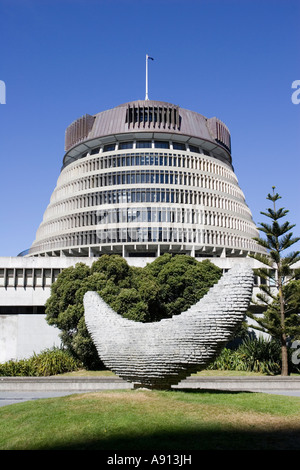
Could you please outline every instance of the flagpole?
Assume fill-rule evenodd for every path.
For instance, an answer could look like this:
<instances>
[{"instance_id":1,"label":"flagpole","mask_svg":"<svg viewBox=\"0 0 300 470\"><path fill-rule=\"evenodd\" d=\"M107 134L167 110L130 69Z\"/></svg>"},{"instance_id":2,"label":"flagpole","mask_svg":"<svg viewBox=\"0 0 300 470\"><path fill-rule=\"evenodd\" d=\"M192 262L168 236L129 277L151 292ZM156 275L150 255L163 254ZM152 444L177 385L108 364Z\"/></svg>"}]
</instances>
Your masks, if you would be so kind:
<instances>
[{"instance_id":1,"label":"flagpole","mask_svg":"<svg viewBox=\"0 0 300 470\"><path fill-rule=\"evenodd\" d=\"M149 100L148 93L148 59L154 60L152 56L151 58L147 53L146 55L146 89L145 100Z\"/></svg>"},{"instance_id":2,"label":"flagpole","mask_svg":"<svg viewBox=\"0 0 300 470\"><path fill-rule=\"evenodd\" d=\"M145 100L149 100L148 95L148 54L146 54L146 89Z\"/></svg>"}]
</instances>

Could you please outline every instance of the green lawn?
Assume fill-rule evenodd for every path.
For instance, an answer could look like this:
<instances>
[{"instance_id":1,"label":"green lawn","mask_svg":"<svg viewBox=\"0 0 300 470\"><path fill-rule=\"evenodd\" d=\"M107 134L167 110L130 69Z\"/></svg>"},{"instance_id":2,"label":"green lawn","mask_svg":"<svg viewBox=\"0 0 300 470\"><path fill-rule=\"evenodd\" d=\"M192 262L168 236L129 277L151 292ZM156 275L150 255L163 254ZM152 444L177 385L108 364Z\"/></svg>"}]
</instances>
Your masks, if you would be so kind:
<instances>
[{"instance_id":1,"label":"green lawn","mask_svg":"<svg viewBox=\"0 0 300 470\"><path fill-rule=\"evenodd\" d=\"M7 406L0 408L0 450L118 450L183 451L220 449L233 450L246 449L255 450L300 450L300 398L254 393L195 391L157 391L135 390L115 390L94 393L80 394L57 398L36 400Z\"/></svg>"},{"instance_id":2,"label":"green lawn","mask_svg":"<svg viewBox=\"0 0 300 470\"><path fill-rule=\"evenodd\" d=\"M263 375L259 372L236 371L226 370L205 370L191 375L204 376L226 376L224 377L233 376L261 376ZM64 376L75 377L83 377L106 376L115 376L115 374L108 370L91 371L91 370L81 369L77 371L69 372L63 374L59 374L60 377Z\"/></svg>"}]
</instances>

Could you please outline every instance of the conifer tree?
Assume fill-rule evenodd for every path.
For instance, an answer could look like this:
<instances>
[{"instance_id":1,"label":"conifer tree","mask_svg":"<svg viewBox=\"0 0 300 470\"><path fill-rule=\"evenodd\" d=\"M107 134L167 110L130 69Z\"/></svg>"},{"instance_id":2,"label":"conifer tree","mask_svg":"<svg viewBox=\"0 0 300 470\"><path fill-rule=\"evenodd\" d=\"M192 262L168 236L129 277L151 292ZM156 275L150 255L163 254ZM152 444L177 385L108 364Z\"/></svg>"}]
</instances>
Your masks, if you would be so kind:
<instances>
[{"instance_id":1,"label":"conifer tree","mask_svg":"<svg viewBox=\"0 0 300 470\"><path fill-rule=\"evenodd\" d=\"M267 308L262 318L254 314L249 314L260 326L258 329L269 333L272 337L280 340L281 348L281 375L285 376L289 374L288 363L288 338L297 331L300 332L299 313L289 309L290 293L292 291L285 287L298 276L300 270L293 269L293 265L300 260L300 251L294 251L285 256L284 252L300 240L300 238L294 237L291 231L295 225L292 225L287 221L280 224L279 220L286 216L289 211L283 208L277 208L276 203L282 197L275 191L275 187L272 187L273 192L268 194L267 199L273 203L273 207L267 209L267 212L261 212L261 214L271 219L271 223L260 223L259 229L265 236L264 238L258 237L254 239L258 244L266 249L266 254L257 254L251 255L265 266L255 270L255 274L261 278L262 282L260 286L261 293L256 296Z\"/></svg>"}]
</instances>

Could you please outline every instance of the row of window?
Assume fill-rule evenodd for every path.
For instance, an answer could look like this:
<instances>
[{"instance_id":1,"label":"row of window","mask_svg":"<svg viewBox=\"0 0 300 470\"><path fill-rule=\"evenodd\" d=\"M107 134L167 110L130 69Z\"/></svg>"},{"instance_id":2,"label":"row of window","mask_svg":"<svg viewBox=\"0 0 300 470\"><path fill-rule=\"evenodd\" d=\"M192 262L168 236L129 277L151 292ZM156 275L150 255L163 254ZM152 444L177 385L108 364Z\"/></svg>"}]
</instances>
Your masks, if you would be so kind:
<instances>
[{"instance_id":1,"label":"row of window","mask_svg":"<svg viewBox=\"0 0 300 470\"><path fill-rule=\"evenodd\" d=\"M0 287L4 288L13 287L11 288L21 287L25 288L30 287L50 287L56 280L62 269L56 269L24 268L0 268ZM266 283L264 279L257 278L257 275L255 278L255 285L260 284L264 284ZM13 313L19 312L19 308L13 307ZM159 232L159 237L163 238L164 235L162 231ZM145 253L145 257L149 254ZM272 286L272 280L270 284Z\"/></svg>"},{"instance_id":2,"label":"row of window","mask_svg":"<svg viewBox=\"0 0 300 470\"><path fill-rule=\"evenodd\" d=\"M179 185L191 188L199 188L222 192L244 201L244 197L239 187L236 185L215 177L201 174L168 170L133 170L129 171L120 171L91 175L87 177L79 179L61 187L56 190L56 198L62 198L70 194L74 194L79 191L89 190L96 188L104 188L109 186L130 185L158 184L161 185Z\"/></svg>"},{"instance_id":3,"label":"row of window","mask_svg":"<svg viewBox=\"0 0 300 470\"><path fill-rule=\"evenodd\" d=\"M51 286L52 283L55 282L61 270L59 269L54 269L24 268L26 269L18 268L15 269L11 268L0 268L0 287L44 287Z\"/></svg>"},{"instance_id":4,"label":"row of window","mask_svg":"<svg viewBox=\"0 0 300 470\"><path fill-rule=\"evenodd\" d=\"M224 211L232 212L249 221L252 221L251 214L247 206L237 201L214 194L198 191L191 191L180 189L149 189L115 190L91 192L80 196L69 198L69 199L51 206L47 209L42 227L49 223L53 218L69 216L71 211L90 207L101 206L105 204L111 204L148 203L161 203L190 204L198 206L220 209Z\"/></svg>"},{"instance_id":5,"label":"row of window","mask_svg":"<svg viewBox=\"0 0 300 470\"><path fill-rule=\"evenodd\" d=\"M108 144L101 146L96 147L91 150L80 155L74 158L66 156L65 161L65 165L67 165L78 159L84 158L89 155L95 155L104 152L111 152L120 150L149 148L150 149L171 149L176 150L189 151L195 153L211 156L211 153L204 149L198 146L187 144L180 142L158 141L146 140L139 141L128 141Z\"/></svg>"},{"instance_id":6,"label":"row of window","mask_svg":"<svg viewBox=\"0 0 300 470\"><path fill-rule=\"evenodd\" d=\"M47 234L55 233L80 227L86 227L94 225L98 225L126 223L155 223L159 222L166 223L206 225L241 231L249 235L256 236L256 230L253 230L253 225L247 221L239 219L233 216L229 216L221 213L196 209L182 208L171 208L149 207L139 208L131 207L129 208L121 208L91 211L67 216L43 225L39 232L39 236L42 238Z\"/></svg>"},{"instance_id":7,"label":"row of window","mask_svg":"<svg viewBox=\"0 0 300 470\"><path fill-rule=\"evenodd\" d=\"M100 225L126 223L155 223L160 222L165 223L184 224L207 225L215 227L220 227L231 230L238 230L253 236L257 236L257 233L252 224L247 221L239 219L235 217L222 214L217 212L194 209L183 208L179 209L173 208L148 207L140 208L131 207L126 209L110 209L86 212L71 215L55 220L43 225L39 230L39 237L42 238L53 233L60 233L64 231L80 227L87 227L93 225Z\"/></svg>"},{"instance_id":8,"label":"row of window","mask_svg":"<svg viewBox=\"0 0 300 470\"><path fill-rule=\"evenodd\" d=\"M192 145L186 145L185 143L179 142L159 141L146 140L144 141L132 141L120 142L116 144L108 144L101 147L97 147L91 150L90 153L91 155L95 154L100 153L100 151L106 152L120 150L138 148L154 148L169 149L189 151L195 153L202 153L210 157L210 152L198 146Z\"/></svg>"},{"instance_id":9,"label":"row of window","mask_svg":"<svg viewBox=\"0 0 300 470\"><path fill-rule=\"evenodd\" d=\"M139 152L133 153L107 155L103 155L97 158L91 159L85 162L81 162L76 166L64 171L64 175L69 175L69 179L72 179L72 174L81 175L85 172L97 171L102 169L117 168L133 166L161 166L189 168L194 170L198 170L202 172L208 172L231 179L235 179L234 173L228 168L227 168L213 160L201 157L197 157L189 155L180 154L147 152Z\"/></svg>"},{"instance_id":10,"label":"row of window","mask_svg":"<svg viewBox=\"0 0 300 470\"><path fill-rule=\"evenodd\" d=\"M101 244L118 243L149 243L153 242L182 243L189 243L198 244L202 246L208 245L226 247L254 251L257 247L252 239L224 232L204 229L181 228L165 227L150 227L132 227L109 229L102 229L77 233L58 237L31 248L31 254L38 252L47 252L47 251L80 246L89 246Z\"/></svg>"}]
</instances>

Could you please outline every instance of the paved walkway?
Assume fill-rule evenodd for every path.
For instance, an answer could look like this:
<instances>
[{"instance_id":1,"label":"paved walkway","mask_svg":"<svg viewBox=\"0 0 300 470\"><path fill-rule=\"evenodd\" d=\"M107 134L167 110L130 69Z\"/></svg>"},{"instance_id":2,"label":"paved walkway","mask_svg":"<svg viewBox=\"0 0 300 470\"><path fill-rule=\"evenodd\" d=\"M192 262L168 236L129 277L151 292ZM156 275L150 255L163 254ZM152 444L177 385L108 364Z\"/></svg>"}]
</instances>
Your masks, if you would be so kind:
<instances>
[{"instance_id":1,"label":"paved walkway","mask_svg":"<svg viewBox=\"0 0 300 470\"><path fill-rule=\"evenodd\" d=\"M96 391L123 389L133 389L132 385L117 377L105 377L100 377L19 377L0 377L0 407L19 402L52 397L64 396L75 393L98 392ZM189 389L200 390L242 391L268 393L292 396L300 396L300 377L243 377L203 377L193 376L183 381L178 385L173 387L174 390L185 390Z\"/></svg>"}]
</instances>

